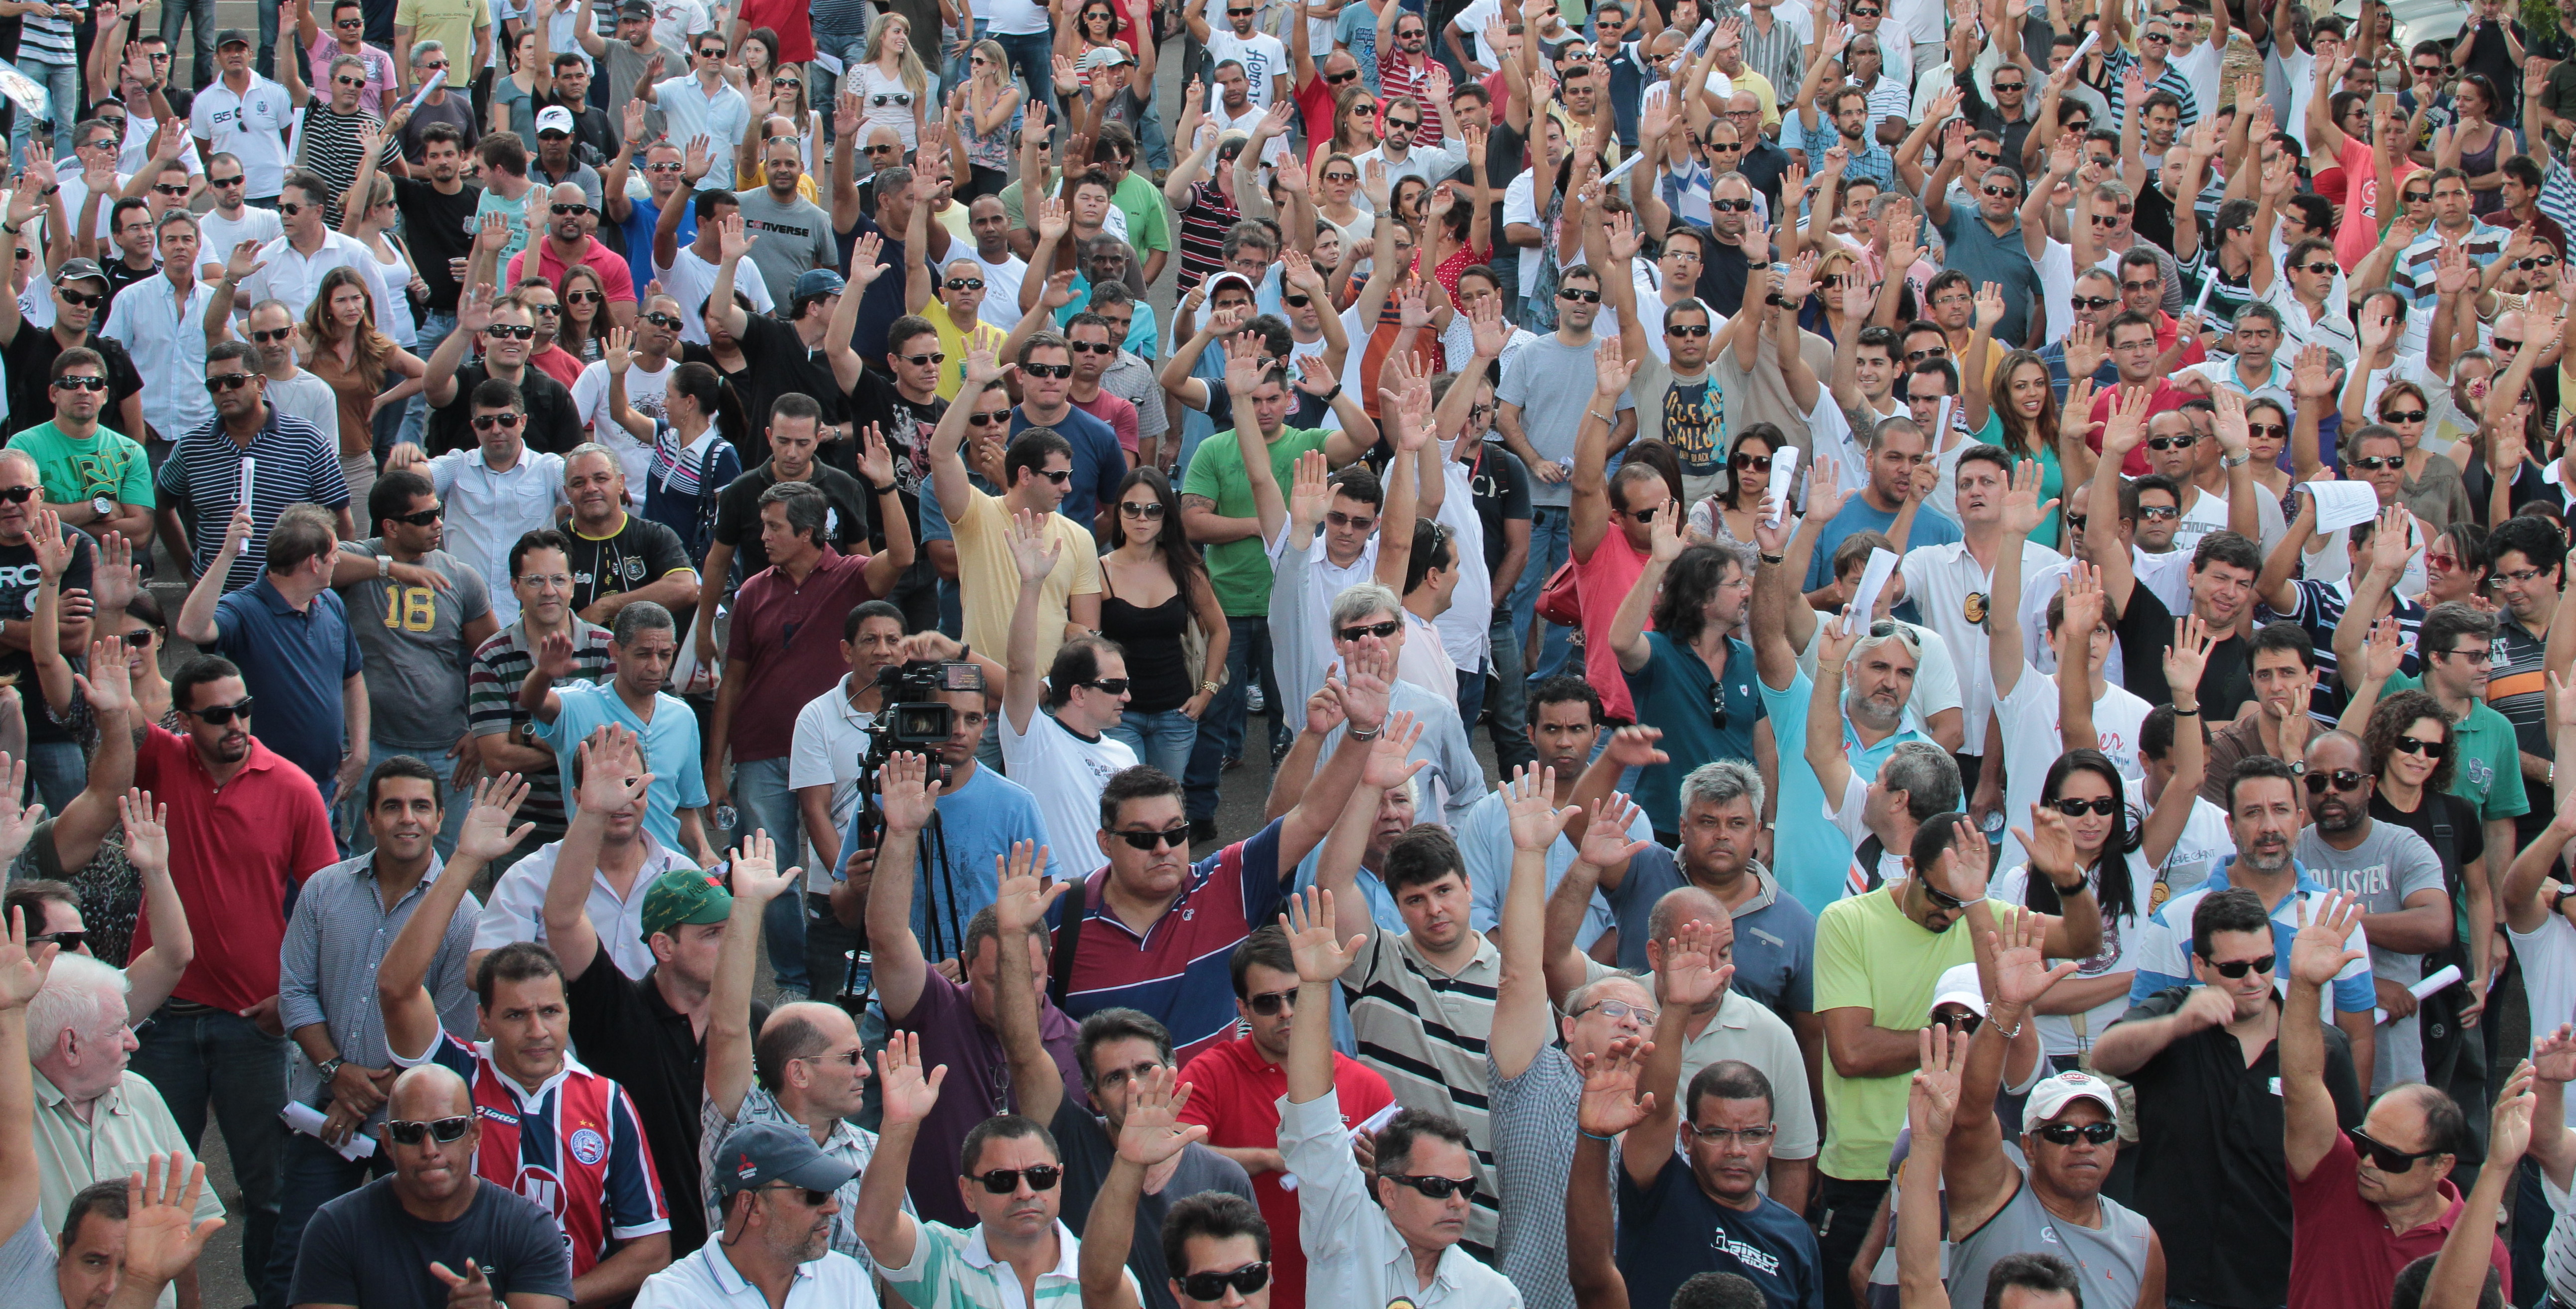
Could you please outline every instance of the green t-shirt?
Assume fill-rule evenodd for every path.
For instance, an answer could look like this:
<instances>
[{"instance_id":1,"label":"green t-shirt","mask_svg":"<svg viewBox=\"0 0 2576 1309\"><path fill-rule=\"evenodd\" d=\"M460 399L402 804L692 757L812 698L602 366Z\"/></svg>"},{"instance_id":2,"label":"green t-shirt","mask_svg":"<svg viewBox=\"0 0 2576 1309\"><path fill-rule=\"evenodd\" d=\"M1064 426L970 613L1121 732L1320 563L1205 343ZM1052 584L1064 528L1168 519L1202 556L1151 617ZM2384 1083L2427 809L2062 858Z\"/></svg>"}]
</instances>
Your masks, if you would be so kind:
<instances>
[{"instance_id":1,"label":"green t-shirt","mask_svg":"<svg viewBox=\"0 0 2576 1309\"><path fill-rule=\"evenodd\" d=\"M1125 214L1128 226L1128 244L1137 251L1172 250L1164 197L1147 175L1132 170L1113 194L1113 204Z\"/></svg>"},{"instance_id":2,"label":"green t-shirt","mask_svg":"<svg viewBox=\"0 0 2576 1309\"><path fill-rule=\"evenodd\" d=\"M1937 936L1906 917L1891 895L1883 889L1831 903L1817 918L1814 959L1814 1012L1853 1007L1871 1012L1873 1026L1910 1033L1926 1024L1939 979L1948 968L1973 961L1973 944L1967 926L1976 915L1963 914ZM1827 1176L1849 1180L1883 1180L1896 1134L1906 1125L1912 1070L1884 1077L1846 1078L1827 1059L1822 1074L1829 1133L1817 1163Z\"/></svg>"},{"instance_id":3,"label":"green t-shirt","mask_svg":"<svg viewBox=\"0 0 2576 1309\"><path fill-rule=\"evenodd\" d=\"M9 446L29 454L36 462L45 499L56 506L80 505L103 495L122 504L150 508L157 504L148 456L136 441L101 426L88 440L69 437L51 420L11 437Z\"/></svg>"},{"instance_id":4,"label":"green t-shirt","mask_svg":"<svg viewBox=\"0 0 2576 1309\"><path fill-rule=\"evenodd\" d=\"M2041 447L2042 486L2039 493L2043 503L2052 498L2063 498L2063 480L2060 462L2053 446L2043 443ZM2029 536L2029 541L2055 549L2059 548L2060 515L2052 513ZM1990 410L1989 419L1983 429L1973 434L1973 439L1987 445L2002 447L2004 443L2004 432L1999 410Z\"/></svg>"},{"instance_id":5,"label":"green t-shirt","mask_svg":"<svg viewBox=\"0 0 2576 1309\"><path fill-rule=\"evenodd\" d=\"M1231 617L1264 617L1268 614L1272 572L1266 545L1257 535L1207 546L1204 553L1211 581L1224 612ZM1202 442L1192 456L1180 492L1212 500L1218 516L1244 518L1257 516L1253 496L1234 429L1227 429ZM1323 430L1284 428L1269 447L1272 469L1284 493L1293 480L1295 462L1305 451L1324 449L1327 435Z\"/></svg>"},{"instance_id":6,"label":"green t-shirt","mask_svg":"<svg viewBox=\"0 0 2576 1309\"><path fill-rule=\"evenodd\" d=\"M2486 703L2474 703L2467 721L2451 726L2457 760L2450 792L2477 807L2481 821L2519 817L2531 810L2520 768L2517 738L2511 722ZM2381 694L2422 688L2421 677L2400 673L2389 678Z\"/></svg>"}]
</instances>

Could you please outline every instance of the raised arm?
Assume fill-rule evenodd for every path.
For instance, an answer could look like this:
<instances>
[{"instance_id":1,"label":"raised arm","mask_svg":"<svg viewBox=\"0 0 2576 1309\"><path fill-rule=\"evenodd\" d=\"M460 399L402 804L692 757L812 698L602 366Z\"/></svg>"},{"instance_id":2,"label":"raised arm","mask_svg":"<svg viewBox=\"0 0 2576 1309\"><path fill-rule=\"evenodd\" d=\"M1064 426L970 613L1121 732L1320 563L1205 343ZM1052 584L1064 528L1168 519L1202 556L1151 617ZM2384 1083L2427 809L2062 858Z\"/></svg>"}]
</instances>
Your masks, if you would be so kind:
<instances>
[{"instance_id":1,"label":"raised arm","mask_svg":"<svg viewBox=\"0 0 2576 1309\"><path fill-rule=\"evenodd\" d=\"M763 916L769 904L780 895L796 893L803 882L803 869L776 869L777 842L764 831L754 831L730 856L732 906L727 931L722 941L708 1001L704 1087L711 1104L728 1123L738 1120L741 1103L754 1081L754 1045L759 1034L751 1028L751 1003Z\"/></svg>"},{"instance_id":2,"label":"raised arm","mask_svg":"<svg viewBox=\"0 0 2576 1309\"><path fill-rule=\"evenodd\" d=\"M998 894L994 905L999 933L995 1015L1018 1112L1040 1123L1052 1123L1066 1092L1061 1073L1047 1049L1039 1020L1039 987L1029 941L1045 932L1045 914L1072 883L1046 878L1049 852L1031 840L1012 843L1007 859L996 855Z\"/></svg>"},{"instance_id":3,"label":"raised arm","mask_svg":"<svg viewBox=\"0 0 2576 1309\"><path fill-rule=\"evenodd\" d=\"M929 966L912 926L912 907L917 874L919 834L933 815L942 784L931 775L925 757L908 752L897 752L880 768L882 831L875 853L870 885L865 892L864 924L874 959L874 985L890 1021L900 1024L911 1015L927 982ZM846 860L859 854L869 834L861 830L849 844Z\"/></svg>"},{"instance_id":4,"label":"raised arm","mask_svg":"<svg viewBox=\"0 0 2576 1309\"><path fill-rule=\"evenodd\" d=\"M1007 529L1006 539L1019 581L1017 598L1008 630L1005 661L1007 672L1003 707L1013 731L1026 733L1038 708L1046 670L1037 665L1038 634L1045 582L1063 554L1063 541L1051 540L1045 524L1033 511L1021 509Z\"/></svg>"},{"instance_id":5,"label":"raised arm","mask_svg":"<svg viewBox=\"0 0 2576 1309\"><path fill-rule=\"evenodd\" d=\"M1502 978L1495 1001L1489 1051L1496 1071L1506 1080L1518 1078L1556 1034L1543 954L1547 890L1547 852L1569 822L1582 820L1578 811L1553 807L1554 781L1553 769L1521 768L1503 789L1514 853L1495 938L1502 953Z\"/></svg>"},{"instance_id":6,"label":"raised arm","mask_svg":"<svg viewBox=\"0 0 2576 1309\"><path fill-rule=\"evenodd\" d=\"M506 857L534 828L534 824L511 825L530 788L517 773L504 772L479 780L452 857L386 949L376 971L376 987L388 1052L400 1061L417 1062L430 1056L442 1030L436 1003L425 982L455 913L478 876L496 859Z\"/></svg>"},{"instance_id":7,"label":"raised arm","mask_svg":"<svg viewBox=\"0 0 2576 1309\"><path fill-rule=\"evenodd\" d=\"M546 933L569 982L578 979L601 953L596 929L587 912L587 894L594 881L605 830L610 817L642 803L652 780L635 734L619 726L607 724L576 745L581 781L576 793L577 810L558 849L557 862L546 886L542 915Z\"/></svg>"},{"instance_id":8,"label":"raised arm","mask_svg":"<svg viewBox=\"0 0 2576 1309\"><path fill-rule=\"evenodd\" d=\"M2345 948L2359 921L2359 903L2346 892L2330 892L2313 918L2306 898L2298 899L2299 928L2291 951L2289 988L2279 1017L2278 1047L2284 1104L2286 1161L2292 1182L2304 1181L2329 1153L2340 1130L2336 1107L2325 1086L2325 1046L2321 1016L2325 991L2347 965L2367 958L2362 951Z\"/></svg>"}]
</instances>

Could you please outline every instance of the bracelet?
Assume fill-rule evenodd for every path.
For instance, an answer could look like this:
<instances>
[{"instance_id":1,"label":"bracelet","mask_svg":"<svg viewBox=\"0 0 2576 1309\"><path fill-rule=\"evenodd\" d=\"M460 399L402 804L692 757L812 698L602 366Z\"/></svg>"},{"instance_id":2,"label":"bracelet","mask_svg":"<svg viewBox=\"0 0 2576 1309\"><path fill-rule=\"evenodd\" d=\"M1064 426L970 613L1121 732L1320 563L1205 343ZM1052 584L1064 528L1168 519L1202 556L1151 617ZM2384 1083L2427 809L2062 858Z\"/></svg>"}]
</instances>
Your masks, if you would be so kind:
<instances>
[{"instance_id":1,"label":"bracelet","mask_svg":"<svg viewBox=\"0 0 2576 1309\"><path fill-rule=\"evenodd\" d=\"M1600 419L1606 425L1616 427L1616 420L1615 415L1602 413L1596 410L1587 410L1586 416Z\"/></svg>"},{"instance_id":2,"label":"bracelet","mask_svg":"<svg viewBox=\"0 0 2576 1309\"><path fill-rule=\"evenodd\" d=\"M2176 716L2196 716L2201 712L2200 707L2196 705L2187 709L2177 705L2173 707L2173 711Z\"/></svg>"},{"instance_id":3,"label":"bracelet","mask_svg":"<svg viewBox=\"0 0 2576 1309\"><path fill-rule=\"evenodd\" d=\"M1607 1136L1583 1130L1578 1127L1579 1136L1608 1144L1615 1144L1618 1139L1614 1136Z\"/></svg>"},{"instance_id":4,"label":"bracelet","mask_svg":"<svg viewBox=\"0 0 2576 1309\"><path fill-rule=\"evenodd\" d=\"M1843 665L1828 665L1819 660L1817 668L1819 675L1829 675L1835 677L1841 677L1845 671Z\"/></svg>"},{"instance_id":5,"label":"bracelet","mask_svg":"<svg viewBox=\"0 0 2576 1309\"><path fill-rule=\"evenodd\" d=\"M1329 404L1341 396L1344 389L1343 385L1337 383L1331 391L1319 398L1324 403Z\"/></svg>"},{"instance_id":6,"label":"bracelet","mask_svg":"<svg viewBox=\"0 0 2576 1309\"><path fill-rule=\"evenodd\" d=\"M1204 693L1213 694L1219 690L1219 684L1213 680L1203 680L1199 688Z\"/></svg>"},{"instance_id":7,"label":"bracelet","mask_svg":"<svg viewBox=\"0 0 2576 1309\"><path fill-rule=\"evenodd\" d=\"M1989 1023L1989 1028L2008 1041L2018 1039L2027 1024L2027 1013L2022 1022L2018 1024L2010 1031L2005 1031L1998 1025Z\"/></svg>"},{"instance_id":8,"label":"bracelet","mask_svg":"<svg viewBox=\"0 0 2576 1309\"><path fill-rule=\"evenodd\" d=\"M1758 557L1763 564L1780 565L1785 563L1785 554L1760 553Z\"/></svg>"},{"instance_id":9,"label":"bracelet","mask_svg":"<svg viewBox=\"0 0 2576 1309\"><path fill-rule=\"evenodd\" d=\"M1384 731L1384 724L1364 732L1352 725L1347 734L1349 739L1363 741L1375 740Z\"/></svg>"},{"instance_id":10,"label":"bracelet","mask_svg":"<svg viewBox=\"0 0 2576 1309\"><path fill-rule=\"evenodd\" d=\"M873 496L878 497L896 493L898 488L893 485L880 486L870 482L867 487Z\"/></svg>"}]
</instances>

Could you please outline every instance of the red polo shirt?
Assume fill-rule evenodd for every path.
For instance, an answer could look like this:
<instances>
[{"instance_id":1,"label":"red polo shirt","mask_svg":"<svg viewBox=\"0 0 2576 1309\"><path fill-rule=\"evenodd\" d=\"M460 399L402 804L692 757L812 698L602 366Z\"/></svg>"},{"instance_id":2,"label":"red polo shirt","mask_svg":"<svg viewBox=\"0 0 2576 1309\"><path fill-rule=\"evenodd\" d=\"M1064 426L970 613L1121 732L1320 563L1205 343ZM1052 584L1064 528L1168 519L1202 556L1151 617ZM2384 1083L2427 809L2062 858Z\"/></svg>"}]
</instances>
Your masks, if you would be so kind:
<instances>
[{"instance_id":1,"label":"red polo shirt","mask_svg":"<svg viewBox=\"0 0 2576 1309\"><path fill-rule=\"evenodd\" d=\"M601 277L606 299L610 302L635 303L637 298L629 262L623 254L612 251L595 238L586 238L587 244L579 259L572 262L592 268ZM526 262L532 252L536 257L536 274L554 285L560 295L564 277L572 265L557 258L550 239L531 244L510 258L503 285L515 286L523 279Z\"/></svg>"},{"instance_id":2,"label":"red polo shirt","mask_svg":"<svg viewBox=\"0 0 2576 1309\"><path fill-rule=\"evenodd\" d=\"M2361 1199L2357 1189L2359 1158L2350 1138L2338 1130L2332 1148L2305 1179L2290 1178L2293 1224L2289 1309L2336 1309L2389 1303L2396 1274L2414 1259L2439 1253L2466 1206L2458 1191L2447 1179L2437 1185L2448 1206L2437 1220L2402 1233L2391 1232L2379 1209ZM2501 1238L2493 1240L2490 1261L2502 1278L2506 1302L2511 1303L2511 1267Z\"/></svg>"},{"instance_id":3,"label":"red polo shirt","mask_svg":"<svg viewBox=\"0 0 2576 1309\"><path fill-rule=\"evenodd\" d=\"M738 591L726 657L728 677L743 677L727 740L737 764L789 755L797 716L805 704L835 686L849 670L839 648L846 616L857 605L876 598L864 575L870 556L843 555L828 545L800 588L776 565L746 580Z\"/></svg>"},{"instance_id":4,"label":"red polo shirt","mask_svg":"<svg viewBox=\"0 0 2576 1309\"><path fill-rule=\"evenodd\" d=\"M2102 449L2103 437L2113 398L2117 393L2117 386L2096 391L2090 411L2090 423L2086 436L2086 445L2098 455ZM2193 395L2174 386L2166 378L2157 378L2147 417L2150 421L2157 414L2179 409ZM2150 470L2143 443L2130 451L2121 469L2122 474L2132 478L2146 475ZM2169 337L2160 337L2160 347Z\"/></svg>"},{"instance_id":5,"label":"red polo shirt","mask_svg":"<svg viewBox=\"0 0 2576 1309\"><path fill-rule=\"evenodd\" d=\"M1276 1149L1280 1117L1277 1102L1287 1093L1284 1067L1270 1061L1246 1035L1210 1047L1183 1067L1179 1081L1192 1087L1191 1098L1179 1115L1184 1122L1208 1126L1210 1147ZM1381 1074L1335 1051L1332 1061L1339 1106L1346 1126L1362 1123L1395 1100ZM1306 1263L1298 1241L1273 1239L1274 1290L1271 1303L1283 1309L1300 1309L1305 1303ZM1300 1211L1297 1193L1281 1186L1282 1173L1271 1171L1252 1174L1257 1204L1272 1233L1296 1233Z\"/></svg>"},{"instance_id":6,"label":"red polo shirt","mask_svg":"<svg viewBox=\"0 0 2576 1309\"><path fill-rule=\"evenodd\" d=\"M188 737L157 726L148 726L135 763L135 783L167 805L171 874L196 940L195 956L173 997L230 1011L242 1011L276 995L289 889L340 858L318 788L303 771L252 737L247 758L230 780L218 787ZM132 949L138 954L152 942L148 916L138 922Z\"/></svg>"}]
</instances>

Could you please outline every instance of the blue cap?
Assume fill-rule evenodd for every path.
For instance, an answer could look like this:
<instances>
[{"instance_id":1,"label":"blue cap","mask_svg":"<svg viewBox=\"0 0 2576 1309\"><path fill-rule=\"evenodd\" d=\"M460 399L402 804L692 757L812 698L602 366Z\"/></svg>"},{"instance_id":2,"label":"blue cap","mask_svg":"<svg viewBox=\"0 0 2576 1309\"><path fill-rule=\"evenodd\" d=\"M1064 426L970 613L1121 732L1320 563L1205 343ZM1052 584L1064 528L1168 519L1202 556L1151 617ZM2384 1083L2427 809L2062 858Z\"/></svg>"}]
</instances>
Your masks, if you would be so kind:
<instances>
[{"instance_id":1,"label":"blue cap","mask_svg":"<svg viewBox=\"0 0 2576 1309\"><path fill-rule=\"evenodd\" d=\"M818 267L806 271L799 275L793 286L791 300L798 306L814 298L842 293L846 287L846 282L842 275L832 269Z\"/></svg>"},{"instance_id":2,"label":"blue cap","mask_svg":"<svg viewBox=\"0 0 2576 1309\"><path fill-rule=\"evenodd\" d=\"M833 1192L858 1174L855 1167L825 1154L804 1129L775 1122L744 1123L727 1133L713 1155L713 1179L719 1193L728 1196L776 1181L816 1191Z\"/></svg>"}]
</instances>

